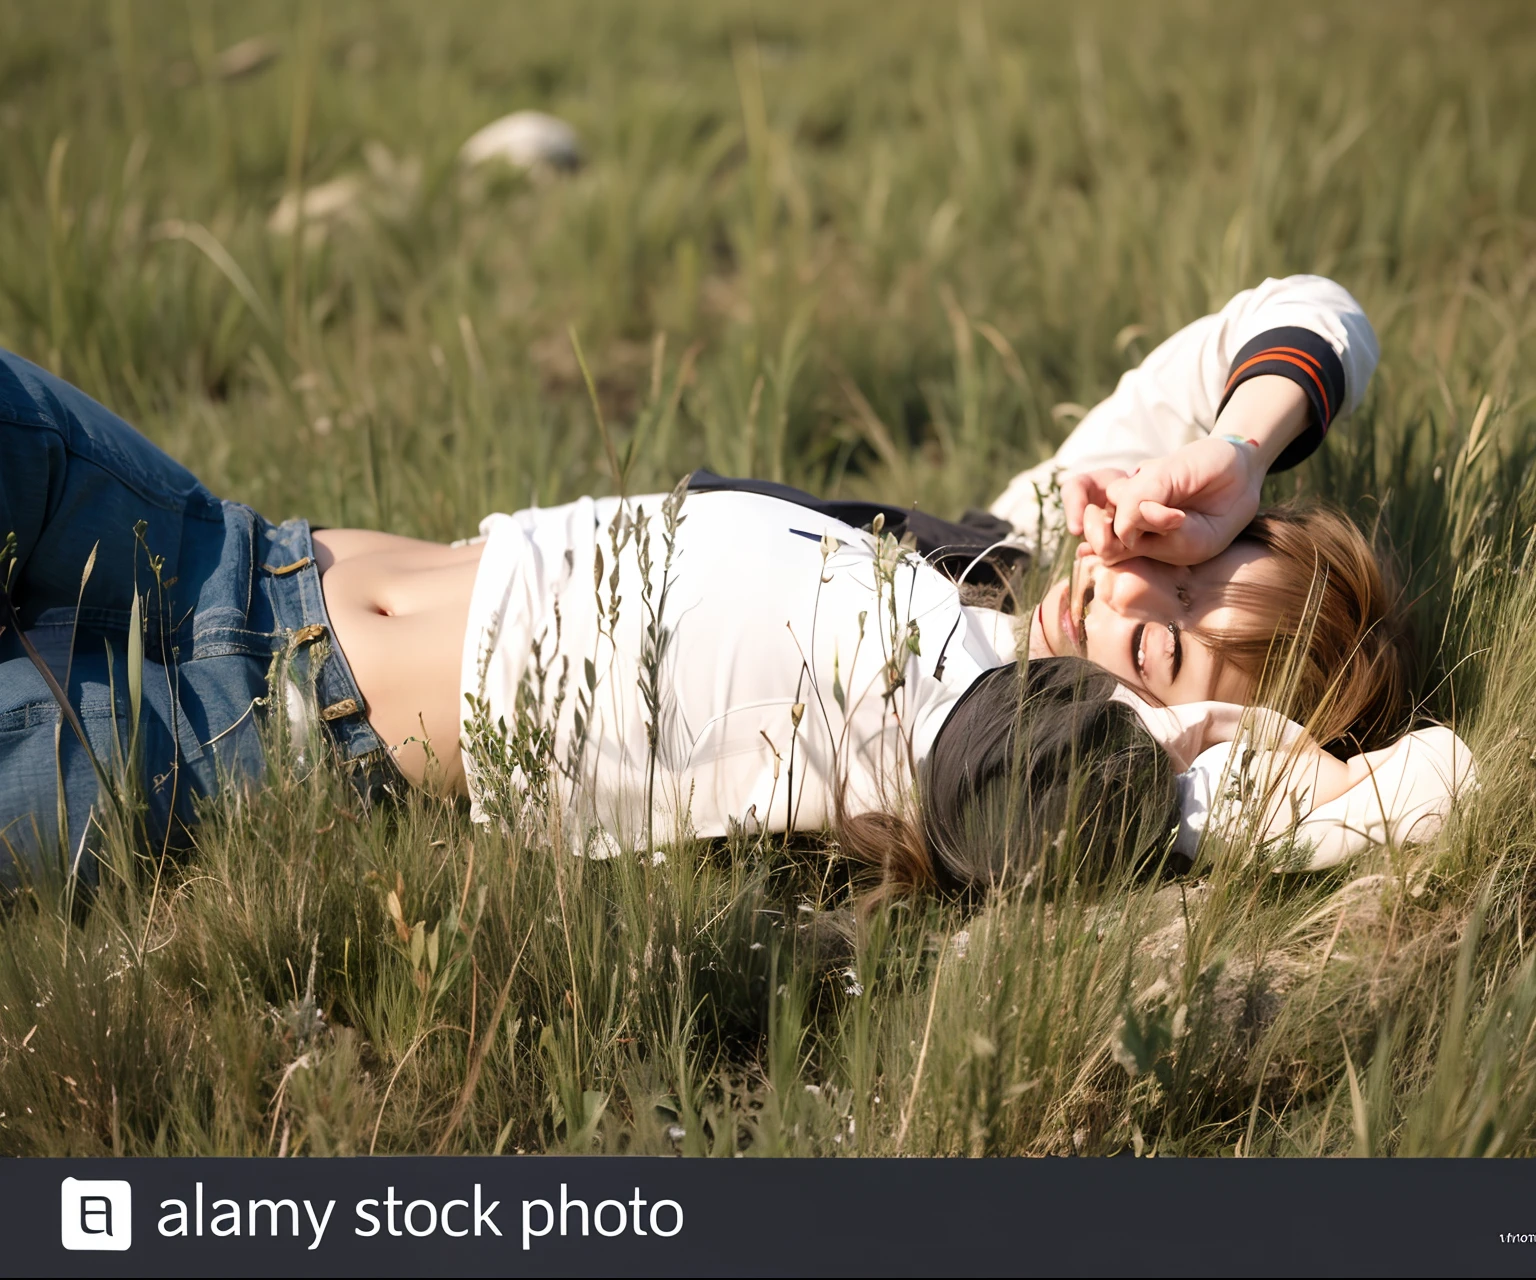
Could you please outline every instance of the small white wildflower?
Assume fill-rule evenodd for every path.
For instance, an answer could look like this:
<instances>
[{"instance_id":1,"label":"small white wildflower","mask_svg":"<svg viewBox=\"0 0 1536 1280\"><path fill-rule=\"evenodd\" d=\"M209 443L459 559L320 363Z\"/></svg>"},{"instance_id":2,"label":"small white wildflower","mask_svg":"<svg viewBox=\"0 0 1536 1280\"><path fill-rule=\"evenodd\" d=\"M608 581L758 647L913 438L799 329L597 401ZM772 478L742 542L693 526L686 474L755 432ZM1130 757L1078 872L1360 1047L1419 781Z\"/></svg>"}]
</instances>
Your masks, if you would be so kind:
<instances>
[{"instance_id":1,"label":"small white wildflower","mask_svg":"<svg viewBox=\"0 0 1536 1280\"><path fill-rule=\"evenodd\" d=\"M594 827L589 834L589 842L584 855L593 860L605 860L620 856L623 852L622 846L612 833L600 827Z\"/></svg>"},{"instance_id":2,"label":"small white wildflower","mask_svg":"<svg viewBox=\"0 0 1536 1280\"><path fill-rule=\"evenodd\" d=\"M952 936L950 940L950 945L957 959L964 959L967 954L970 941L970 935L968 930L962 929Z\"/></svg>"},{"instance_id":3,"label":"small white wildflower","mask_svg":"<svg viewBox=\"0 0 1536 1280\"><path fill-rule=\"evenodd\" d=\"M843 977L848 980L845 989L845 994L855 997L863 996L864 988L858 979L857 969L850 967L843 971Z\"/></svg>"},{"instance_id":4,"label":"small white wildflower","mask_svg":"<svg viewBox=\"0 0 1536 1280\"><path fill-rule=\"evenodd\" d=\"M674 1142L680 1142L686 1135L686 1130L683 1126L674 1123L668 1126L666 1130L666 1135L668 1139Z\"/></svg>"},{"instance_id":5,"label":"small white wildflower","mask_svg":"<svg viewBox=\"0 0 1536 1280\"><path fill-rule=\"evenodd\" d=\"M814 1096L820 1096L821 1092L820 1086L813 1084L806 1084L804 1088L806 1092Z\"/></svg>"}]
</instances>

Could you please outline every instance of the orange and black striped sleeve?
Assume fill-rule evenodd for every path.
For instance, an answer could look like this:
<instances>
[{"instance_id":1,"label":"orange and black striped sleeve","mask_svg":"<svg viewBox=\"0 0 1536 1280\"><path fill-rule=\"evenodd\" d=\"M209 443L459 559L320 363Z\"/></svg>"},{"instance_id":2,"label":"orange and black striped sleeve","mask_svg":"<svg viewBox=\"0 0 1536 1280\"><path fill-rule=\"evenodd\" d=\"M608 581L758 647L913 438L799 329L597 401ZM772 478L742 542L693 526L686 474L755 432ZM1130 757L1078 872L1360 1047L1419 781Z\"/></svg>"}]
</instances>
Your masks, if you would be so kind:
<instances>
[{"instance_id":1,"label":"orange and black striped sleeve","mask_svg":"<svg viewBox=\"0 0 1536 1280\"><path fill-rule=\"evenodd\" d=\"M1217 416L1238 386L1249 379L1261 375L1280 375L1295 381L1306 395L1310 406L1309 422L1304 430L1280 455L1271 471L1286 470L1308 457L1320 444L1343 403L1346 391L1344 364L1330 343L1319 333L1297 326L1270 328L1245 344L1233 359Z\"/></svg>"}]
</instances>

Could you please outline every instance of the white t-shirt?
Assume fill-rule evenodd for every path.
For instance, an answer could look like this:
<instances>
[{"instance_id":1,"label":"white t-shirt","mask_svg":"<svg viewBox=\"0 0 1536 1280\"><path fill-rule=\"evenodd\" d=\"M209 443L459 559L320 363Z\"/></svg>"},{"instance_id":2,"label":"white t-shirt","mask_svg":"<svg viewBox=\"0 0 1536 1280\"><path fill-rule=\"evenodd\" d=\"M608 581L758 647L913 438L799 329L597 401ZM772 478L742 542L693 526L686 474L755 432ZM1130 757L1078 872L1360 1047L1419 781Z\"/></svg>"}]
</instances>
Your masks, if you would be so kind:
<instances>
[{"instance_id":1,"label":"white t-shirt","mask_svg":"<svg viewBox=\"0 0 1536 1280\"><path fill-rule=\"evenodd\" d=\"M952 581L894 543L782 500L737 491L688 494L668 568L661 493L629 499L584 499L559 507L490 515L480 525L485 545L473 592L460 676L464 694L484 698L490 721L514 726L518 686L545 670L543 701L564 796L577 817L569 838L586 852L644 845L648 795L655 839L724 836L737 824L752 830L819 829L834 821L841 786L848 814L908 804L916 771L957 699L982 672L1014 659L1010 620L991 610L963 607ZM466 740L464 762L477 818L491 817L497 782ZM654 679L656 711L647 707L647 653L655 654L654 613L666 635ZM642 573L642 514L649 534L649 573ZM503 778L513 792L524 780L515 766ZM554 715L562 671L566 690Z\"/></svg>"}]
</instances>

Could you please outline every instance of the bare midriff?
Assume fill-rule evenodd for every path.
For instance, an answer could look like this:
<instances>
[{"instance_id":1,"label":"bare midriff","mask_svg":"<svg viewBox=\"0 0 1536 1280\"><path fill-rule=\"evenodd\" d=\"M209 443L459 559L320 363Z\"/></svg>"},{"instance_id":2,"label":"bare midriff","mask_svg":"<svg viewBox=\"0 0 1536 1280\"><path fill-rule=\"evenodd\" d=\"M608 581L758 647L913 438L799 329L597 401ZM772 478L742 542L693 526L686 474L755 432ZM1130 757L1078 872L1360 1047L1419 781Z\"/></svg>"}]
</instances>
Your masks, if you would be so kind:
<instances>
[{"instance_id":1,"label":"bare midriff","mask_svg":"<svg viewBox=\"0 0 1536 1280\"><path fill-rule=\"evenodd\" d=\"M458 744L462 719L460 679L462 649L472 591L482 549L480 544L455 547L370 530L328 529L312 534L324 598L336 639L360 688L369 722L389 746L403 775L414 784L449 794L463 792L464 779Z\"/></svg>"}]
</instances>

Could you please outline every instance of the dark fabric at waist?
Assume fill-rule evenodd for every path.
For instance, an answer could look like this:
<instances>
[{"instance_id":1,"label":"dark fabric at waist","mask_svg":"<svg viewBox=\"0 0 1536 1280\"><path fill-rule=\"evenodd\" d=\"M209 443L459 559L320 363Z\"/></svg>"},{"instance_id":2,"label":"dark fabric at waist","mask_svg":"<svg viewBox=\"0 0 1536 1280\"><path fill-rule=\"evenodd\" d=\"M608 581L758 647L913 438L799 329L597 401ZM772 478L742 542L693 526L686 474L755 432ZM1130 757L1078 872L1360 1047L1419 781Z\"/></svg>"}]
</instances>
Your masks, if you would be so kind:
<instances>
[{"instance_id":1,"label":"dark fabric at waist","mask_svg":"<svg viewBox=\"0 0 1536 1280\"><path fill-rule=\"evenodd\" d=\"M984 512L969 511L961 522L948 521L917 509L869 501L844 499L823 499L783 483L747 478L724 477L703 468L693 471L687 488L693 492L746 492L785 500L856 527L868 527L878 516L884 518L883 530L899 538L911 534L919 554L950 577L974 583L1006 582L1011 574L1029 567L1030 553L1012 540L1014 532L1008 522Z\"/></svg>"}]
</instances>

